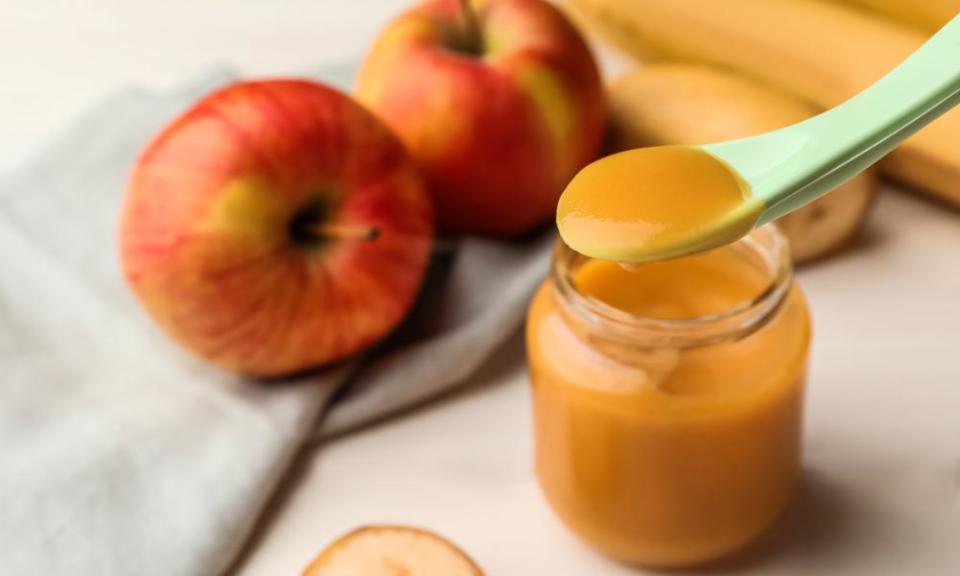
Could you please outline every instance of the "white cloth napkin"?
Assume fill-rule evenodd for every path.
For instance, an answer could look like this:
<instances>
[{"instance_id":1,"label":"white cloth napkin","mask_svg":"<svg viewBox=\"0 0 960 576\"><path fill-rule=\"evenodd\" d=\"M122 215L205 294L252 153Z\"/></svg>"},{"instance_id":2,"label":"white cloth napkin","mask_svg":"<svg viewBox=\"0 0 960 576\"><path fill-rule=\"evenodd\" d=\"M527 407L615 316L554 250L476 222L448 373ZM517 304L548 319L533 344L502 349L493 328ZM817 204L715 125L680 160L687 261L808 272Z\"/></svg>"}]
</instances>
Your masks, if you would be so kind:
<instances>
[{"instance_id":1,"label":"white cloth napkin","mask_svg":"<svg viewBox=\"0 0 960 576\"><path fill-rule=\"evenodd\" d=\"M68 574L78 576L215 576L227 569L298 449L310 438L338 434L450 389L476 369L521 323L527 300L547 269L550 234L514 244L467 240L439 251L417 312L388 345L362 360L289 382L265 384L243 380L194 359L171 343L147 319L125 287L118 268L115 241L118 204L133 160L154 132L199 96L230 79L229 74L216 72L175 93L153 94L133 89L108 99L59 136L35 161L0 181L0 573L16 576ZM320 75L344 86L351 72L346 68ZM351 386L321 419L321 411L345 381Z\"/></svg>"}]
</instances>

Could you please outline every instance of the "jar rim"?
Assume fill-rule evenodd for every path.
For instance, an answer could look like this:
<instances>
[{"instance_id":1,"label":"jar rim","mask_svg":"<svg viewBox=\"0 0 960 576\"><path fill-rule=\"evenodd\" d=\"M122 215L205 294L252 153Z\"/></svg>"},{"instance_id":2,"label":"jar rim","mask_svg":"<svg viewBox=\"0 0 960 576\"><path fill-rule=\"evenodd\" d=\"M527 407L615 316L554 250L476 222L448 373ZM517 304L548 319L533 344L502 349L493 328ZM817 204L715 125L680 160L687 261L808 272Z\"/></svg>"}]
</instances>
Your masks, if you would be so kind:
<instances>
[{"instance_id":1,"label":"jar rim","mask_svg":"<svg viewBox=\"0 0 960 576\"><path fill-rule=\"evenodd\" d=\"M663 318L633 314L584 294L577 289L573 280L574 265L578 259L587 258L575 252L558 239L554 251L551 269L551 280L563 309L568 309L578 320L614 339L641 346L660 347L665 346L682 348L702 346L727 340L743 338L765 325L782 306L793 282L793 271L788 241L774 224L769 224L755 230L731 245L751 252L764 265L770 281L756 295L720 312L702 316L685 318Z\"/></svg>"}]
</instances>

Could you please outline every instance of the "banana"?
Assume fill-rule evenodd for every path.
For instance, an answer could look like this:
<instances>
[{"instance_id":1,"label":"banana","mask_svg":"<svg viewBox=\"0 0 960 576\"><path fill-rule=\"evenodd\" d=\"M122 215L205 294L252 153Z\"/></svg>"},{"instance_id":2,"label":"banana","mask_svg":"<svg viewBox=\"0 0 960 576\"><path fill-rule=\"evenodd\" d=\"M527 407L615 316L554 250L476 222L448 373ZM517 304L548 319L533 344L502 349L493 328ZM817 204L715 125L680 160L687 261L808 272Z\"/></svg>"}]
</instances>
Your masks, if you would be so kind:
<instances>
[{"instance_id":1,"label":"banana","mask_svg":"<svg viewBox=\"0 0 960 576\"><path fill-rule=\"evenodd\" d=\"M816 107L789 94L732 72L695 64L652 64L638 68L610 84L608 94L610 120L609 143L614 150L666 144L699 144L747 136L775 129L801 121L817 113ZM871 170L859 175L825 197L781 219L778 223L790 241L794 260L799 263L822 257L842 247L861 228L879 186L875 173Z\"/></svg>"},{"instance_id":2,"label":"banana","mask_svg":"<svg viewBox=\"0 0 960 576\"><path fill-rule=\"evenodd\" d=\"M695 60L730 67L784 89L823 108L834 107L870 85L920 46L926 38L920 31L850 7L813 0L733 0L717 1L636 0L564 0L575 18L622 50L642 58L654 57ZM882 174L956 205L960 205L960 110L955 108L913 136L880 162Z\"/></svg>"},{"instance_id":3,"label":"banana","mask_svg":"<svg viewBox=\"0 0 960 576\"><path fill-rule=\"evenodd\" d=\"M945 25L946 23L960 12L960 0L844 0L848 2L853 2L894 18L898 20L918 27L928 31L934 31Z\"/></svg>"},{"instance_id":4,"label":"banana","mask_svg":"<svg viewBox=\"0 0 960 576\"><path fill-rule=\"evenodd\" d=\"M440 536L418 528L402 526L369 526L360 528L341 537L324 550L304 571L304 576L390 576L395 575L418 576L482 576L481 570L467 555L454 545Z\"/></svg>"}]
</instances>

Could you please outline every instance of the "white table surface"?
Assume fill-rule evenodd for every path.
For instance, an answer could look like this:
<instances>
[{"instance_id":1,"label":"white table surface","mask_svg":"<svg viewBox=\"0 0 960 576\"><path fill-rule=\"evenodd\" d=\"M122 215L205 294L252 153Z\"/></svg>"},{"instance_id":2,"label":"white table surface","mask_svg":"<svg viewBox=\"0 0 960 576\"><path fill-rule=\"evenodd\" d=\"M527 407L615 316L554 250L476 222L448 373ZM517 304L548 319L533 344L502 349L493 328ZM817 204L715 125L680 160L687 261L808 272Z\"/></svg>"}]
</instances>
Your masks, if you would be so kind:
<instances>
[{"instance_id":1,"label":"white table surface","mask_svg":"<svg viewBox=\"0 0 960 576\"><path fill-rule=\"evenodd\" d=\"M810 298L816 322L803 487L791 511L771 538L747 557L722 567L723 573L885 575L920 574L934 576L960 573L960 216L901 195L886 194L858 249L802 273L800 280ZM409 522L436 529L460 543L492 574L610 575L638 573L604 560L576 541L553 517L539 496L531 470L530 424L522 341L518 336L461 392L390 422L360 432L309 453L275 503L235 573L244 576L294 575L332 538L362 523ZM173 86L212 66L227 65L246 75L290 74L359 56L380 25L407 2L403 0L84 0L0 0L0 173L19 164L53 132L99 98L131 83L154 87Z\"/></svg>"}]
</instances>

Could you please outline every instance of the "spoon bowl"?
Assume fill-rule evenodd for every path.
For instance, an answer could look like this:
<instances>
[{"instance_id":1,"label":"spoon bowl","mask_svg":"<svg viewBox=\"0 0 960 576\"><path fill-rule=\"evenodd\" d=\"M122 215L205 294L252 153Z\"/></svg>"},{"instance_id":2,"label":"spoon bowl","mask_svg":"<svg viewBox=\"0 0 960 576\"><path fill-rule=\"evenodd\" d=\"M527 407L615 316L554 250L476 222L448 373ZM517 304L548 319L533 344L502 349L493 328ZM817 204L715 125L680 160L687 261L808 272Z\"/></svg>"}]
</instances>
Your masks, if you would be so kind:
<instances>
[{"instance_id":1,"label":"spoon bowl","mask_svg":"<svg viewBox=\"0 0 960 576\"><path fill-rule=\"evenodd\" d=\"M635 262L679 256L692 251L701 251L734 241L747 233L753 228L763 209L763 203L752 196L749 187L738 174L717 158L697 147L685 146L664 146L625 151L598 160L578 173L568 186L558 205L558 225L566 242L576 241L575 249L588 256L624 262ZM638 196L647 200L638 203Z\"/></svg>"}]
</instances>

